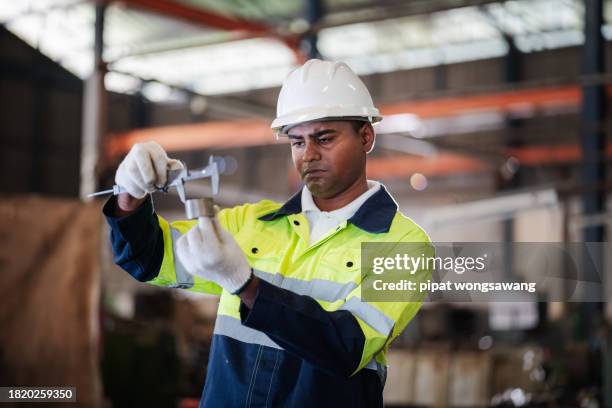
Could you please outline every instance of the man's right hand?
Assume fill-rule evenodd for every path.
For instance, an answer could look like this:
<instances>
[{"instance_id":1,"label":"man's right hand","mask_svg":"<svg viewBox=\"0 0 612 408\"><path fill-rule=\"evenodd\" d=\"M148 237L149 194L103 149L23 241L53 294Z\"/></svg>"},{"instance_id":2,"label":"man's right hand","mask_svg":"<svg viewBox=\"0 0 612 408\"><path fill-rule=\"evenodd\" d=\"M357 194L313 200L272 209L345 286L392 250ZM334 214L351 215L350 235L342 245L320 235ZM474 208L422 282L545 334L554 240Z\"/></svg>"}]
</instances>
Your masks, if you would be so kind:
<instances>
[{"instance_id":1,"label":"man's right hand","mask_svg":"<svg viewBox=\"0 0 612 408\"><path fill-rule=\"evenodd\" d=\"M148 142L135 144L125 158L120 164L115 176L115 183L126 190L128 194L120 194L117 200L118 210L128 213L132 212L140 206L144 200L147 194L166 184L168 170L176 170L183 167L180 161L169 158L163 148L157 142Z\"/></svg>"}]
</instances>

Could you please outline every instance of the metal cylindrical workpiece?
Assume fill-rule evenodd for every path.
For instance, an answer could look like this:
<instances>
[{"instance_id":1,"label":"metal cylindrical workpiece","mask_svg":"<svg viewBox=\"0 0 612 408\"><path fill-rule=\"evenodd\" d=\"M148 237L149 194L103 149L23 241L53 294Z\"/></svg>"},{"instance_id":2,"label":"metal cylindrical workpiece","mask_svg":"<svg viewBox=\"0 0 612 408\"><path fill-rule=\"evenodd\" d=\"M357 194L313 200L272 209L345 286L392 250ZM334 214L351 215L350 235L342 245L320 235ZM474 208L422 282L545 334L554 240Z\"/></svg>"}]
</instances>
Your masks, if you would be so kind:
<instances>
[{"instance_id":1,"label":"metal cylindrical workpiece","mask_svg":"<svg viewBox=\"0 0 612 408\"><path fill-rule=\"evenodd\" d=\"M190 199L185 201L186 218L190 219L196 219L200 217L214 217L214 203L212 198L200 198L196 199Z\"/></svg>"}]
</instances>

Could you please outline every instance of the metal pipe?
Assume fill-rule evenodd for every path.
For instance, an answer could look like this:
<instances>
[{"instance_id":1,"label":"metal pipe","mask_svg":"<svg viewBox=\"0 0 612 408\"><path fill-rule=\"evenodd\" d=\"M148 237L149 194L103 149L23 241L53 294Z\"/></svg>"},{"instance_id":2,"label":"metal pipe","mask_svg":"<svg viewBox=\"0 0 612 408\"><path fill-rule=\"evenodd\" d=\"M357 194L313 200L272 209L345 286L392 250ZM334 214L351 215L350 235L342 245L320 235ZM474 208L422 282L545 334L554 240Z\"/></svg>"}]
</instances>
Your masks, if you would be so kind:
<instances>
[{"instance_id":1,"label":"metal pipe","mask_svg":"<svg viewBox=\"0 0 612 408\"><path fill-rule=\"evenodd\" d=\"M104 28L106 3L95 3L94 70L91 76L85 82L83 102L82 141L81 149L80 196L82 200L86 200L88 195L98 189L98 175L100 171L100 154L104 135L106 131L106 94L104 86L104 78L106 71L103 59L104 41Z\"/></svg>"}]
</instances>

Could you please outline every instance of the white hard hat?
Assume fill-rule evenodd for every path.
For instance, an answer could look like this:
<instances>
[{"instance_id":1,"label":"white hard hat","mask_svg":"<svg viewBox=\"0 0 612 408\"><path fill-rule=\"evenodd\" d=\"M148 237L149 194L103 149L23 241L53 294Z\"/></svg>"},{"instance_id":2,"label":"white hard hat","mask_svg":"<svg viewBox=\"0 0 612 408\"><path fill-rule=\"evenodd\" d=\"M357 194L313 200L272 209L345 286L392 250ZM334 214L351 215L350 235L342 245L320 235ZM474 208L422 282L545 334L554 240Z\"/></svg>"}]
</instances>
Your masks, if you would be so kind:
<instances>
[{"instance_id":1,"label":"white hard hat","mask_svg":"<svg viewBox=\"0 0 612 408\"><path fill-rule=\"evenodd\" d=\"M278 134L283 127L321 119L336 118L361 118L375 124L382 119L379 111L374 105L369 92L363 83L346 64L339 62L322 61L317 59L311 59L302 66L294 70L288 75L283 84L279 96L277 106L277 115L270 127Z\"/></svg>"}]
</instances>

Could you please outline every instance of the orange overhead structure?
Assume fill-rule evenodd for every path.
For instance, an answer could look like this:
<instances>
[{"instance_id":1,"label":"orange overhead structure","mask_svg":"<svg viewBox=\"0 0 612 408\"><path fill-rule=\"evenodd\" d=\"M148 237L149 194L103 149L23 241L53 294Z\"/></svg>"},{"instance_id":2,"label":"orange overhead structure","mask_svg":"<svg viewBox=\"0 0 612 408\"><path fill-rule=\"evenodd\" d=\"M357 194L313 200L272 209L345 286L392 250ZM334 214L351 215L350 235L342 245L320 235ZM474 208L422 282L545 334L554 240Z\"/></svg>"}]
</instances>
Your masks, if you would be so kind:
<instances>
[{"instance_id":1,"label":"orange overhead structure","mask_svg":"<svg viewBox=\"0 0 612 408\"><path fill-rule=\"evenodd\" d=\"M381 108L382 115L388 115L406 113L414 114L422 118L453 116L480 111L494 110L502 112L509 112L515 110L533 109L551 107L578 106L581 99L581 91L579 86L563 86L559 87L553 87L517 90L488 94L424 100L425 101L412 101L386 105ZM607 90L608 94L612 96L612 87L608 85Z\"/></svg>"},{"instance_id":2,"label":"orange overhead structure","mask_svg":"<svg viewBox=\"0 0 612 408\"><path fill-rule=\"evenodd\" d=\"M490 168L490 166L479 160L462 155L446 153L430 157L402 156L381 157L371 158L367 160L366 172L368 177L374 179L385 179L397 177L408 177L415 173L420 173L429 177L444 176L456 173L476 173Z\"/></svg>"},{"instance_id":3,"label":"orange overhead structure","mask_svg":"<svg viewBox=\"0 0 612 408\"><path fill-rule=\"evenodd\" d=\"M244 147L287 142L283 140L277 141L271 132L268 121L253 119L222 122L210 122L134 130L114 135L107 140L107 152L110 157L117 157L127 152L134 143L150 140L156 140L169 152L216 148ZM382 106L381 110L384 114L413 113L423 118L440 117L449 117L478 111L495 110L508 112L514 109L536 109L556 106L561 107L568 106L579 107L581 95L579 86L548 88L511 91L493 94L400 103ZM404 177L419 172L427 176L441 176L456 173L478 172L488 169L492 165L473 157L450 153L444 153L428 158L401 155L383 158L370 158L368 165L368 176L374 178ZM537 146L506 150L507 155L516 157L523 166L532 166L577 161L581 159L581 151L578 145L562 145L560 146ZM612 157L612 149L609 145L606 156ZM607 86L607 93L612 96L612 86Z\"/></svg>"},{"instance_id":4,"label":"orange overhead structure","mask_svg":"<svg viewBox=\"0 0 612 408\"><path fill-rule=\"evenodd\" d=\"M506 150L508 156L512 156L518 159L519 163L524 166L553 165L551 164L569 163L581 161L583 157L582 150L578 144L569 144L568 145L546 146L535 146L510 149ZM592 158L595 160L605 160L612 157L612 145L607 144L605 154L598 158Z\"/></svg>"},{"instance_id":5,"label":"orange overhead structure","mask_svg":"<svg viewBox=\"0 0 612 408\"><path fill-rule=\"evenodd\" d=\"M211 122L135 130L113 135L108 144L110 156L114 156L127 152L133 143L144 140L157 140L169 150L181 150L202 149L218 147L237 147L276 143L269 126L269 122L261 120L241 120L224 122ZM579 106L581 95L579 86L557 87L510 91L491 94L408 102L384 105L380 108L384 115L407 113L415 114L422 118L447 117L487 110L510 111L518 109L533 109L550 107ZM612 96L612 86L607 86L608 94Z\"/></svg>"},{"instance_id":6,"label":"orange overhead structure","mask_svg":"<svg viewBox=\"0 0 612 408\"><path fill-rule=\"evenodd\" d=\"M230 17L205 10L205 9L193 7L186 4L170 0L120 0L121 3L175 18L195 24L230 31L246 31L257 34L273 34L272 28L262 24ZM113 0L106 0L106 2L113 2Z\"/></svg>"},{"instance_id":7,"label":"orange overhead structure","mask_svg":"<svg viewBox=\"0 0 612 408\"><path fill-rule=\"evenodd\" d=\"M145 141L154 140L158 142L169 152L213 148L247 147L252 146L286 142L282 140L277 141L270 128L268 122L255 119L221 122L209 122L132 130L109 138L106 146L106 150L110 157L115 157L125 153L136 143Z\"/></svg>"},{"instance_id":8,"label":"orange overhead structure","mask_svg":"<svg viewBox=\"0 0 612 408\"><path fill-rule=\"evenodd\" d=\"M448 153L450 154L441 154L430 157L420 157L403 155L399 155L387 157L370 157L367 161L366 174L369 179L383 180L397 178L405 178L410 176L415 173L420 173L428 177L444 176L454 174L477 173L491 168L491 166L479 160L461 155ZM299 182L299 175L291 165L288 173L289 183L296 186Z\"/></svg>"},{"instance_id":9,"label":"orange overhead structure","mask_svg":"<svg viewBox=\"0 0 612 408\"><path fill-rule=\"evenodd\" d=\"M367 177L378 179L408 177L417 172L429 177L443 176L455 174L475 173L487 170L495 170L494 165L468 156L449 153L443 153L432 157L396 156L381 158L370 158L367 163ZM535 146L511 149L506 150L507 156L516 158L521 166L530 167L579 162L582 158L582 151L576 143L567 145L547 146ZM608 145L604 157L600 157L599 160L604 160L612 158L612 146Z\"/></svg>"},{"instance_id":10,"label":"orange overhead structure","mask_svg":"<svg viewBox=\"0 0 612 408\"><path fill-rule=\"evenodd\" d=\"M258 37L265 36L279 39L295 52L298 59L302 56L298 51L299 37L295 35L281 35L274 27L252 21L227 16L172 0L99 0L109 3L117 1L127 5L154 12L169 17L175 18L195 24L228 31L239 31L247 33L249 37Z\"/></svg>"},{"instance_id":11,"label":"orange overhead structure","mask_svg":"<svg viewBox=\"0 0 612 408\"><path fill-rule=\"evenodd\" d=\"M378 179L406 178L417 172L429 177L436 177L457 174L465 174L496 170L494 164L482 161L468 156L450 153L444 153L429 157L422 157L402 155L398 155L387 157L372 157L367 160L367 178ZM582 160L582 153L580 147L576 144L548 146L536 146L512 149L507 149L506 154L519 160L519 165L529 167L551 165L565 163L574 163ZM294 184L298 182L298 175L294 170L289 173L290 182ZM608 145L605 156L598 159L602 160L612 157L612 146Z\"/></svg>"}]
</instances>

